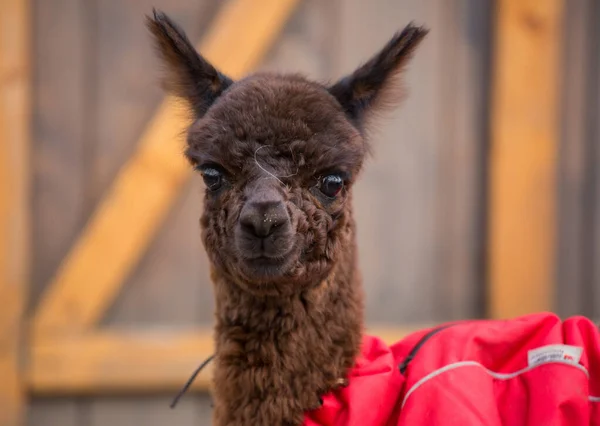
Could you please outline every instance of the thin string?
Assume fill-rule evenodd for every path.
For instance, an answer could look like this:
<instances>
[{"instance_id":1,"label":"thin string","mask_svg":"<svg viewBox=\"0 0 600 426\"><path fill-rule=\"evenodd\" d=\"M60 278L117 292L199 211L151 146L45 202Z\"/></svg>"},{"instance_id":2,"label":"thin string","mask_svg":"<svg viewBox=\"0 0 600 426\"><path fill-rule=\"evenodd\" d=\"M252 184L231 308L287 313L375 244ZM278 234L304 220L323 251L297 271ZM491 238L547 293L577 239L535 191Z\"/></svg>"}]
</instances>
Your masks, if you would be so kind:
<instances>
[{"instance_id":1,"label":"thin string","mask_svg":"<svg viewBox=\"0 0 600 426\"><path fill-rule=\"evenodd\" d=\"M266 173L277 180L283 185L285 185L285 183L279 178L287 178L292 177L298 174L299 170L299 169L298 165L295 173L285 176L277 176L263 167L258 161L257 154L259 150L263 148L268 147L268 145L260 145L255 151L254 156L254 160L257 166ZM290 151L292 155L293 162L295 163L295 157L291 147L290 146Z\"/></svg>"},{"instance_id":2,"label":"thin string","mask_svg":"<svg viewBox=\"0 0 600 426\"><path fill-rule=\"evenodd\" d=\"M214 355L212 355L206 359L195 371L175 397L171 403L170 408L174 408L180 399L185 393L189 388L197 376L201 371L214 357Z\"/></svg>"}]
</instances>

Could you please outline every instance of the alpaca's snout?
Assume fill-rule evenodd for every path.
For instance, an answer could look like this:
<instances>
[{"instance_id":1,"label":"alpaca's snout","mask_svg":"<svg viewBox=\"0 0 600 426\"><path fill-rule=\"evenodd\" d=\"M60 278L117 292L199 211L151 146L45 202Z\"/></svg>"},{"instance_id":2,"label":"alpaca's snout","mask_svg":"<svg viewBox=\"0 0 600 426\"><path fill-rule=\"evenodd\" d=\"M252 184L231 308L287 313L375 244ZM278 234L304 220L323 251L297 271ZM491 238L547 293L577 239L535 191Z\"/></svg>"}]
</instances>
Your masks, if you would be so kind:
<instances>
[{"instance_id":1,"label":"alpaca's snout","mask_svg":"<svg viewBox=\"0 0 600 426\"><path fill-rule=\"evenodd\" d=\"M285 207L283 200L268 200L262 201L247 202L243 208L239 220L240 226L245 233L257 238L266 238L270 236L274 233L286 232L290 224L290 220Z\"/></svg>"},{"instance_id":2,"label":"alpaca's snout","mask_svg":"<svg viewBox=\"0 0 600 426\"><path fill-rule=\"evenodd\" d=\"M266 180L261 180L246 188L246 198L240 213L235 233L235 238L239 256L246 274L250 276L277 276L285 272L293 262L296 256L295 238L291 219L281 189Z\"/></svg>"}]
</instances>

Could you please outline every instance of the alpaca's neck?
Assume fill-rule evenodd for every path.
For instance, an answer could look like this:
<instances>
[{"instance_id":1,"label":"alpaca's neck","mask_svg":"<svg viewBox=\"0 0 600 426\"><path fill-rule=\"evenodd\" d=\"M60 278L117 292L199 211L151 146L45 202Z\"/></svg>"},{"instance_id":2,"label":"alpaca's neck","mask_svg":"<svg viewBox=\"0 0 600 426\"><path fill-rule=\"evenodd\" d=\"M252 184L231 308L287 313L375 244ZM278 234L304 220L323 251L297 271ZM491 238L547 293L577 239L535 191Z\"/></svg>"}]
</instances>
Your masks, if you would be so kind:
<instances>
[{"instance_id":1,"label":"alpaca's neck","mask_svg":"<svg viewBox=\"0 0 600 426\"><path fill-rule=\"evenodd\" d=\"M217 305L215 381L215 426L228 425L272 424L291 425L298 424L304 411L319 406L319 396L341 384L359 349L361 336L362 314L360 284L353 253L349 252L346 259L328 278L302 293L287 297L256 297L215 273Z\"/></svg>"}]
</instances>

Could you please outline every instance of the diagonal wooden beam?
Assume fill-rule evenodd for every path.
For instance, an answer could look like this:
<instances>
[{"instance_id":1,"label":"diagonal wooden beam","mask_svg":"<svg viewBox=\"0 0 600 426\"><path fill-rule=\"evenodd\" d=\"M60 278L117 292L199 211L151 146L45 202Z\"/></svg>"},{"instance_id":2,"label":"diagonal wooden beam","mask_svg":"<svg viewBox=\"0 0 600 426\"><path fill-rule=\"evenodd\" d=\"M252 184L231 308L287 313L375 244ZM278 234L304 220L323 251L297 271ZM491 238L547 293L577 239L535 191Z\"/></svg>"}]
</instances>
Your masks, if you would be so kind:
<instances>
[{"instance_id":1,"label":"diagonal wooden beam","mask_svg":"<svg viewBox=\"0 0 600 426\"><path fill-rule=\"evenodd\" d=\"M563 0L502 0L497 3L495 61L491 123L489 258L489 316L496 318L504 318L553 309L556 219L555 205L558 138L560 48L562 35Z\"/></svg>"},{"instance_id":2,"label":"diagonal wooden beam","mask_svg":"<svg viewBox=\"0 0 600 426\"><path fill-rule=\"evenodd\" d=\"M22 373L22 352L23 320L26 301L29 264L29 148L30 60L29 37L30 33L29 4L28 0L8 0L1 3L0 24L0 425L13 426L25 424L25 384Z\"/></svg>"},{"instance_id":3,"label":"diagonal wooden beam","mask_svg":"<svg viewBox=\"0 0 600 426\"><path fill-rule=\"evenodd\" d=\"M168 99L160 107L139 140L137 151L125 165L53 278L33 320L34 333L49 334L81 332L95 324L117 294L120 287L138 262L163 221L170 208L191 173L182 156L183 147L176 140L186 124L174 105ZM233 78L239 78L256 66L273 43L296 4L298 0L233 0L225 4L199 48L208 60Z\"/></svg>"},{"instance_id":4,"label":"diagonal wooden beam","mask_svg":"<svg viewBox=\"0 0 600 426\"><path fill-rule=\"evenodd\" d=\"M34 394L67 394L130 393L176 391L182 386L200 363L213 354L214 344L211 329L185 330L107 331L44 339L39 337L31 347L29 369L27 375L28 386ZM397 327L375 326L367 330L370 335L377 336L389 344L396 342L412 332L432 326L423 324L405 328ZM210 363L194 381L193 389L205 391L211 388L212 373Z\"/></svg>"}]
</instances>

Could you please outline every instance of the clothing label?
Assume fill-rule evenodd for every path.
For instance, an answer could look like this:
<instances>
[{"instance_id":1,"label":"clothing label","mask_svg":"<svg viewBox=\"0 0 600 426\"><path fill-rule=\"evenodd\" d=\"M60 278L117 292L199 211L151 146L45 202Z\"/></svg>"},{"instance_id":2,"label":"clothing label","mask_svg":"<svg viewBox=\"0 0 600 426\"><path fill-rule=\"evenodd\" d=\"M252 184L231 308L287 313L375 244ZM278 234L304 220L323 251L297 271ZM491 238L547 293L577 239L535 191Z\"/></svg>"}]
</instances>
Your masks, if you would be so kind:
<instances>
[{"instance_id":1,"label":"clothing label","mask_svg":"<svg viewBox=\"0 0 600 426\"><path fill-rule=\"evenodd\" d=\"M528 365L533 366L549 362L569 362L574 364L578 364L582 354L583 348L581 347L559 344L549 345L528 351Z\"/></svg>"}]
</instances>

